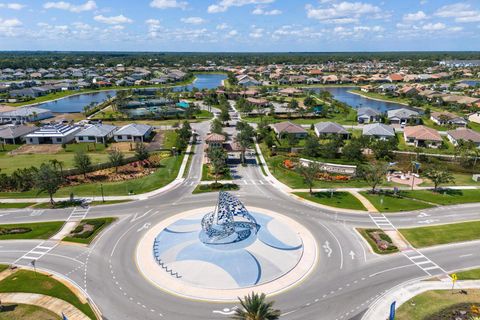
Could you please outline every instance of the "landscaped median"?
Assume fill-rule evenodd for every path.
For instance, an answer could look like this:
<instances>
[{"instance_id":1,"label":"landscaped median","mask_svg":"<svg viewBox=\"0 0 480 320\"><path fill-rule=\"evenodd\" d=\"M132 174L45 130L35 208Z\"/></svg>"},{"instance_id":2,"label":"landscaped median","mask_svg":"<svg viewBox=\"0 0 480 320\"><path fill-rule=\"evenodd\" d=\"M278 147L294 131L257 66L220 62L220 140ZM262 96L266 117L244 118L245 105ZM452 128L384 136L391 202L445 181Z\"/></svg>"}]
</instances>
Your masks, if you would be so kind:
<instances>
[{"instance_id":1,"label":"landscaped median","mask_svg":"<svg viewBox=\"0 0 480 320\"><path fill-rule=\"evenodd\" d=\"M198 186L194 189L192 193L195 194L212 192L227 191L233 191L238 190L240 189L238 185L233 183L224 183L226 184L218 183L212 183L210 184L204 184L196 185Z\"/></svg>"},{"instance_id":2,"label":"landscaped median","mask_svg":"<svg viewBox=\"0 0 480 320\"><path fill-rule=\"evenodd\" d=\"M420 248L438 245L468 241L479 240L480 238L480 221L472 221L461 223L440 225L436 226L422 227L399 229L399 232L405 237L407 241L415 247Z\"/></svg>"},{"instance_id":3,"label":"landscaped median","mask_svg":"<svg viewBox=\"0 0 480 320\"><path fill-rule=\"evenodd\" d=\"M313 202L323 205L338 208L354 210L360 210L365 211L366 209L358 199L348 192L315 192L311 194L307 192L295 192L294 194L300 197Z\"/></svg>"},{"instance_id":4,"label":"landscaped median","mask_svg":"<svg viewBox=\"0 0 480 320\"><path fill-rule=\"evenodd\" d=\"M372 203L379 212L392 212L409 211L425 209L430 208L435 206L431 204L423 201L404 197L402 193L396 195L392 192L371 193L367 191L359 192Z\"/></svg>"},{"instance_id":5,"label":"landscaped median","mask_svg":"<svg viewBox=\"0 0 480 320\"><path fill-rule=\"evenodd\" d=\"M389 254L394 253L399 251L398 247L394 245L392 240L383 230L377 229L366 229L358 228L357 230L368 243L375 253L380 254Z\"/></svg>"},{"instance_id":6,"label":"landscaped median","mask_svg":"<svg viewBox=\"0 0 480 320\"><path fill-rule=\"evenodd\" d=\"M57 221L55 222L27 223L23 224L10 224L0 225L0 240L7 240L30 239L48 239L54 235L60 230L64 223L63 221Z\"/></svg>"},{"instance_id":7,"label":"landscaped median","mask_svg":"<svg viewBox=\"0 0 480 320\"><path fill-rule=\"evenodd\" d=\"M480 202L480 189L441 189L436 192L432 190L430 190L400 191L401 195L405 197L412 198L424 201L435 203L441 205L452 205L456 204L469 203Z\"/></svg>"},{"instance_id":8,"label":"landscaped median","mask_svg":"<svg viewBox=\"0 0 480 320\"><path fill-rule=\"evenodd\" d=\"M77 296L69 287L47 274L25 270L18 270L1 281L0 282L0 293L31 293L40 294L60 299L72 305L82 312L91 319L96 320L97 318L91 306L85 301Z\"/></svg>"},{"instance_id":9,"label":"landscaped median","mask_svg":"<svg viewBox=\"0 0 480 320\"><path fill-rule=\"evenodd\" d=\"M76 228L66 237L62 240L65 241L86 244L90 244L98 234L110 224L116 220L115 218L98 218L96 219L88 219L82 220Z\"/></svg>"}]
</instances>

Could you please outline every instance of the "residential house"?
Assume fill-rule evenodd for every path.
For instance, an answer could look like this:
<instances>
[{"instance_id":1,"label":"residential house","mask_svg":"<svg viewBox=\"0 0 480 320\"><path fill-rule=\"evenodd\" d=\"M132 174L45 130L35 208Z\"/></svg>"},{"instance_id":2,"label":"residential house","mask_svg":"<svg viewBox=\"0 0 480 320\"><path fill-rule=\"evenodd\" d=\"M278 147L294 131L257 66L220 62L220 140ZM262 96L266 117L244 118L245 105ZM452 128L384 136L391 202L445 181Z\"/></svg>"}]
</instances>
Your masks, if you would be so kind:
<instances>
[{"instance_id":1,"label":"residential house","mask_svg":"<svg viewBox=\"0 0 480 320\"><path fill-rule=\"evenodd\" d=\"M100 123L98 124L89 125L75 135L76 142L81 143L87 143L91 142L98 143L102 143L104 144L113 138L113 135L117 128L116 126L103 124Z\"/></svg>"},{"instance_id":2,"label":"residential house","mask_svg":"<svg viewBox=\"0 0 480 320\"><path fill-rule=\"evenodd\" d=\"M305 138L308 134L308 133L302 126L289 122L280 122L282 123L277 123L272 125L274 131L278 137L280 137L286 134L290 135L294 135L297 138Z\"/></svg>"},{"instance_id":3,"label":"residential house","mask_svg":"<svg viewBox=\"0 0 480 320\"><path fill-rule=\"evenodd\" d=\"M465 142L470 141L474 143L477 147L478 148L480 148L480 133L477 132L467 128L456 128L458 129L454 130L447 131L447 137L455 146L459 146L460 141L464 141Z\"/></svg>"},{"instance_id":4,"label":"residential house","mask_svg":"<svg viewBox=\"0 0 480 320\"><path fill-rule=\"evenodd\" d=\"M390 82L402 82L404 78L404 76L400 74L389 74L391 75L387 76L387 80Z\"/></svg>"},{"instance_id":5,"label":"residential house","mask_svg":"<svg viewBox=\"0 0 480 320\"><path fill-rule=\"evenodd\" d=\"M24 136L36 130L37 128L32 126L18 125L9 125L0 128L0 139L1 143L6 144L19 144L25 141Z\"/></svg>"},{"instance_id":6,"label":"residential house","mask_svg":"<svg viewBox=\"0 0 480 320\"><path fill-rule=\"evenodd\" d=\"M35 107L24 107L9 111L0 112L0 123L6 123L10 122L14 123L19 122L19 123L28 122L38 121L46 119L53 117L53 113L49 110Z\"/></svg>"},{"instance_id":7,"label":"residential house","mask_svg":"<svg viewBox=\"0 0 480 320\"><path fill-rule=\"evenodd\" d=\"M377 122L381 120L381 114L379 111L369 107L362 107L357 110L357 119L358 123L364 123Z\"/></svg>"},{"instance_id":8,"label":"residential house","mask_svg":"<svg viewBox=\"0 0 480 320\"><path fill-rule=\"evenodd\" d=\"M122 127L114 132L114 140L117 142L143 142L149 139L153 131L153 127L148 125L142 124L138 124L132 123L134 124L129 124Z\"/></svg>"},{"instance_id":9,"label":"residential house","mask_svg":"<svg viewBox=\"0 0 480 320\"><path fill-rule=\"evenodd\" d=\"M452 113L444 111L445 112L435 112L431 113L431 115L430 119L434 122L439 125L451 125L461 127L466 127L466 126L468 122L463 118Z\"/></svg>"},{"instance_id":10,"label":"residential house","mask_svg":"<svg viewBox=\"0 0 480 320\"><path fill-rule=\"evenodd\" d=\"M380 123L373 123L364 126L362 135L367 136L373 137L377 139L383 140L387 140L395 137L395 132L394 128L388 125Z\"/></svg>"},{"instance_id":11,"label":"residential house","mask_svg":"<svg viewBox=\"0 0 480 320\"><path fill-rule=\"evenodd\" d=\"M405 127L404 132L404 138L406 143L410 145L414 145L416 147L439 148L442 144L443 140L439 133L435 130L422 125L418 125L420 126Z\"/></svg>"},{"instance_id":12,"label":"residential house","mask_svg":"<svg viewBox=\"0 0 480 320\"><path fill-rule=\"evenodd\" d=\"M416 122L418 123L420 116L419 112L410 109L404 108L398 108L400 109L388 110L387 113L387 119L393 124L403 124L401 125L407 124L412 118Z\"/></svg>"},{"instance_id":13,"label":"residential house","mask_svg":"<svg viewBox=\"0 0 480 320\"><path fill-rule=\"evenodd\" d=\"M53 124L41 127L25 136L25 140L27 144L65 144L70 142L75 139L75 135L81 130L81 127L62 124Z\"/></svg>"},{"instance_id":14,"label":"residential house","mask_svg":"<svg viewBox=\"0 0 480 320\"><path fill-rule=\"evenodd\" d=\"M319 122L314 125L314 129L317 136L321 138L328 138L336 136L342 137L340 138L344 139L348 139L348 138L350 134L342 125L332 122Z\"/></svg>"},{"instance_id":15,"label":"residential house","mask_svg":"<svg viewBox=\"0 0 480 320\"><path fill-rule=\"evenodd\" d=\"M223 147L223 143L225 143L226 139L224 135L215 133L211 133L207 135L205 139L205 143L207 144L207 148L212 147Z\"/></svg>"},{"instance_id":16,"label":"residential house","mask_svg":"<svg viewBox=\"0 0 480 320\"><path fill-rule=\"evenodd\" d=\"M279 94L285 96L289 96L289 97L303 94L303 91L299 89L295 88L286 88L279 90Z\"/></svg>"}]
</instances>

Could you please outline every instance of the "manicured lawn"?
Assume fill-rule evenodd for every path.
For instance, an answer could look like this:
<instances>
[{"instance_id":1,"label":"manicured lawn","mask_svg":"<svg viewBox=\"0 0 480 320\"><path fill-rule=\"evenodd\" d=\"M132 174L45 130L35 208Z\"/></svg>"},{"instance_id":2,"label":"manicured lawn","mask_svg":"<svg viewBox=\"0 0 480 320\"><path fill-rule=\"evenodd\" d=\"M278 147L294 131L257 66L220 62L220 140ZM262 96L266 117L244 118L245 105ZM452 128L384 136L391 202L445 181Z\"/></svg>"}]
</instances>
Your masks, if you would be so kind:
<instances>
[{"instance_id":1,"label":"manicured lawn","mask_svg":"<svg viewBox=\"0 0 480 320\"><path fill-rule=\"evenodd\" d=\"M364 196L381 212L391 212L408 211L419 210L434 207L427 203L406 198L396 197L392 195L384 194L371 194L365 191L360 193Z\"/></svg>"},{"instance_id":2,"label":"manicured lawn","mask_svg":"<svg viewBox=\"0 0 480 320\"><path fill-rule=\"evenodd\" d=\"M414 247L419 248L437 245L459 242L476 240L480 239L480 221L473 221L471 222L467 222L455 224L449 224L436 226L401 229L399 230L403 235Z\"/></svg>"},{"instance_id":3,"label":"manicured lawn","mask_svg":"<svg viewBox=\"0 0 480 320\"><path fill-rule=\"evenodd\" d=\"M3 311L0 312L0 320L60 320L61 318L56 314L46 309L37 306L20 304L7 304L3 306Z\"/></svg>"},{"instance_id":4,"label":"manicured lawn","mask_svg":"<svg viewBox=\"0 0 480 320\"><path fill-rule=\"evenodd\" d=\"M238 185L236 184L217 184L215 187L213 182L212 184L204 185L199 185L194 189L192 193L195 194L212 192L227 191L231 191L238 190L240 189Z\"/></svg>"},{"instance_id":5,"label":"manicured lawn","mask_svg":"<svg viewBox=\"0 0 480 320\"><path fill-rule=\"evenodd\" d=\"M35 205L35 203L0 203L0 209L20 209L29 207Z\"/></svg>"},{"instance_id":6,"label":"manicured lawn","mask_svg":"<svg viewBox=\"0 0 480 320\"><path fill-rule=\"evenodd\" d=\"M21 239L47 239L57 233L63 225L65 223L62 221L58 221L54 222L29 223L23 224L8 224L0 225L0 240ZM15 233L9 234L8 231L13 229L32 229L23 233Z\"/></svg>"},{"instance_id":7,"label":"manicured lawn","mask_svg":"<svg viewBox=\"0 0 480 320\"><path fill-rule=\"evenodd\" d=\"M176 131L172 130L168 130L164 132L164 136L163 147L167 149L171 149L174 147L175 147L178 136L178 134Z\"/></svg>"},{"instance_id":8,"label":"manicured lawn","mask_svg":"<svg viewBox=\"0 0 480 320\"><path fill-rule=\"evenodd\" d=\"M438 192L428 191L430 190L406 191L402 191L400 195L407 197L421 200L439 204L440 205L450 205L454 204L467 203L480 202L480 190L458 190L449 189L445 190L442 190Z\"/></svg>"},{"instance_id":9,"label":"manicured lawn","mask_svg":"<svg viewBox=\"0 0 480 320\"><path fill-rule=\"evenodd\" d=\"M454 290L452 295L452 290L437 290L435 291L429 291L414 297L400 306L398 310L395 319L400 320L423 320L432 315L436 314L442 310L455 305L463 303L467 305L463 310L469 311L470 310L469 306L473 304L478 305L480 304L480 290L468 290L468 295L458 293L458 290ZM441 319L455 319L453 318L447 317Z\"/></svg>"},{"instance_id":10,"label":"manicured lawn","mask_svg":"<svg viewBox=\"0 0 480 320\"><path fill-rule=\"evenodd\" d=\"M92 319L97 319L88 303L82 303L79 299L67 286L47 275L39 273L35 274L34 272L25 270L20 270L1 281L0 284L0 292L17 292L36 293L51 296L68 302L76 307Z\"/></svg>"},{"instance_id":11,"label":"manicured lawn","mask_svg":"<svg viewBox=\"0 0 480 320\"><path fill-rule=\"evenodd\" d=\"M162 187L173 181L176 177L180 168L183 159L183 155L179 156L166 158L161 160L162 167L158 169L151 175L136 179L126 181L118 182L103 183L104 196L127 195L131 192L137 194L148 192ZM98 199L101 199L101 183L90 183L76 186L61 188L55 195L55 197L69 197L71 192L76 196L94 196ZM38 194L36 190L32 190L27 192L0 192L0 198L20 198L43 197L49 197L44 193Z\"/></svg>"},{"instance_id":12,"label":"manicured lawn","mask_svg":"<svg viewBox=\"0 0 480 320\"><path fill-rule=\"evenodd\" d=\"M348 192L332 192L334 193L326 192L316 192L311 195L307 192L299 192L294 194L303 198L307 200L315 202L324 205L333 207L349 209L358 210L366 210L365 208L358 199Z\"/></svg>"},{"instance_id":13,"label":"manicured lawn","mask_svg":"<svg viewBox=\"0 0 480 320\"><path fill-rule=\"evenodd\" d=\"M111 200L109 201L93 201L89 203L88 202L89 206L95 206L112 204L116 204L128 202L132 201L130 200ZM54 209L61 208L75 207L80 205L78 202L62 201L55 203ZM50 203L51 202L44 202L35 205L34 208L39 209L51 209L52 207Z\"/></svg>"},{"instance_id":14,"label":"manicured lawn","mask_svg":"<svg viewBox=\"0 0 480 320\"><path fill-rule=\"evenodd\" d=\"M459 280L479 280L480 278L480 269L471 269L473 270L469 270L456 273Z\"/></svg>"},{"instance_id":15,"label":"manicured lawn","mask_svg":"<svg viewBox=\"0 0 480 320\"><path fill-rule=\"evenodd\" d=\"M73 242L86 244L90 244L101 231L114 221L117 220L114 218L101 218L97 219L86 219L81 221L79 225L76 229L72 231L72 235L65 237L63 241ZM84 230L84 225L88 225L93 226L93 229L82 233L83 228Z\"/></svg>"},{"instance_id":16,"label":"manicured lawn","mask_svg":"<svg viewBox=\"0 0 480 320\"><path fill-rule=\"evenodd\" d=\"M0 272L1 272L7 269L8 267L8 265L6 265L0 264Z\"/></svg>"},{"instance_id":17,"label":"manicured lawn","mask_svg":"<svg viewBox=\"0 0 480 320\"><path fill-rule=\"evenodd\" d=\"M355 90L350 90L349 92L353 93L369 98L387 101L399 103L404 104L408 104L411 100L407 98L395 97L389 97L389 96L378 93L372 92L364 92L360 90L357 90L353 89Z\"/></svg>"}]
</instances>

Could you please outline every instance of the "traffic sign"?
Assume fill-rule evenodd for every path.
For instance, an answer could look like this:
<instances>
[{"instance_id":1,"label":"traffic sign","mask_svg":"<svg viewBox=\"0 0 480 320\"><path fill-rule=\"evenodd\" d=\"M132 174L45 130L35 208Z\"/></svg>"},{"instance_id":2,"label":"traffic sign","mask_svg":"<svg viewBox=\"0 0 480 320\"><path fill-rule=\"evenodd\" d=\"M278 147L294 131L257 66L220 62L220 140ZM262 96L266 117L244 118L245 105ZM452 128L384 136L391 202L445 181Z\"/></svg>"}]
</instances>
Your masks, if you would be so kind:
<instances>
[{"instance_id":1,"label":"traffic sign","mask_svg":"<svg viewBox=\"0 0 480 320\"><path fill-rule=\"evenodd\" d=\"M457 273L456 275L455 273L451 275L452 281L455 282L459 279L458 278Z\"/></svg>"}]
</instances>

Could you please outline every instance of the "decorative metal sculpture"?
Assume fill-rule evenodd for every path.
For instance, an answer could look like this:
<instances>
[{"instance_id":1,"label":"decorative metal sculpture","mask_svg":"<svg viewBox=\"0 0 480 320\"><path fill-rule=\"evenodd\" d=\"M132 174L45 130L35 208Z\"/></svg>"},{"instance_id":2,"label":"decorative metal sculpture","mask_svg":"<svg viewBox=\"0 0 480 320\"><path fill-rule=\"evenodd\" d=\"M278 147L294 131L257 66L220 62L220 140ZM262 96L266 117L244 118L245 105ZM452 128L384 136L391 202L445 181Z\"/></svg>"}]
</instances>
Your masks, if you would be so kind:
<instances>
[{"instance_id":1,"label":"decorative metal sculpture","mask_svg":"<svg viewBox=\"0 0 480 320\"><path fill-rule=\"evenodd\" d=\"M252 235L252 233L257 234L259 227L254 217L250 214L242 203L234 196L226 192L220 192L217 204L214 211L204 216L201 223L202 225L202 231L200 235L200 239L203 243L210 244L222 244L235 243L246 239Z\"/></svg>"}]
</instances>

